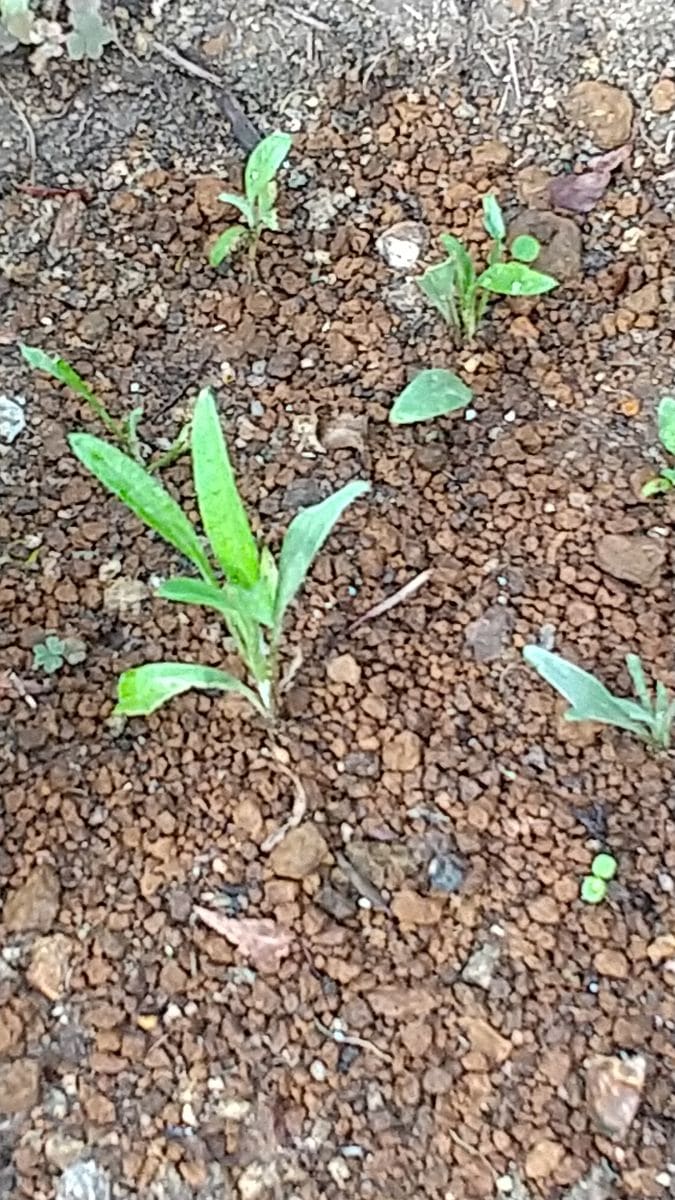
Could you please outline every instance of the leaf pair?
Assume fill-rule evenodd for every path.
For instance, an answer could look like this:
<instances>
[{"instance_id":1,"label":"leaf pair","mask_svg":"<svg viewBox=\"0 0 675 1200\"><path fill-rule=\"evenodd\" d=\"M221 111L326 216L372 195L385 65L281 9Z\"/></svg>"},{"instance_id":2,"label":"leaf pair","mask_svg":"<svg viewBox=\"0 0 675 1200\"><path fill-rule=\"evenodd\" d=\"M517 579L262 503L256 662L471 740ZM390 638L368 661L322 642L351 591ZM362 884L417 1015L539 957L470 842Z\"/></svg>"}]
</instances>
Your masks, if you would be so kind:
<instances>
[{"instance_id":1,"label":"leaf pair","mask_svg":"<svg viewBox=\"0 0 675 1200\"><path fill-rule=\"evenodd\" d=\"M594 676L558 655L535 645L527 645L522 652L525 660L572 705L565 715L568 721L590 721L614 725L662 748L669 748L672 723L675 719L675 700L671 701L664 685L658 680L652 696L639 655L626 655L626 663L638 701L615 696Z\"/></svg>"},{"instance_id":2,"label":"leaf pair","mask_svg":"<svg viewBox=\"0 0 675 1200\"><path fill-rule=\"evenodd\" d=\"M274 231L279 229L276 205L277 190L276 176L290 150L292 143L291 135L281 132L274 132L263 139L249 155L244 172L244 194L225 192L219 195L220 200L235 207L241 214L245 224L237 224L228 228L221 233L212 246L209 255L210 265L217 267L246 241L255 246L264 227Z\"/></svg>"},{"instance_id":3,"label":"leaf pair","mask_svg":"<svg viewBox=\"0 0 675 1200\"><path fill-rule=\"evenodd\" d=\"M234 676L212 667L181 663L154 663L126 671L119 681L117 713L127 715L150 713L170 698L194 687L239 692L261 713L273 715L278 646L285 614L305 579L315 557L347 505L370 489L366 482L353 481L323 501L298 513L286 532L277 566L269 550L258 546L237 489L235 477L210 390L205 388L197 397L192 424L191 443L194 484L201 521L209 542L212 560L196 530L176 501L142 466L114 446L88 434L71 435L69 444L80 461L129 509L192 563L202 578L179 577L161 584L158 595L168 600L210 607L220 614L255 685L255 691Z\"/></svg>"},{"instance_id":4,"label":"leaf pair","mask_svg":"<svg viewBox=\"0 0 675 1200\"><path fill-rule=\"evenodd\" d=\"M658 409L658 434L662 445L666 452L675 457L675 397L666 396L660 402ZM675 487L675 469L668 467L662 467L660 474L655 478L648 481L642 489L642 493L645 498L670 491Z\"/></svg>"}]
</instances>

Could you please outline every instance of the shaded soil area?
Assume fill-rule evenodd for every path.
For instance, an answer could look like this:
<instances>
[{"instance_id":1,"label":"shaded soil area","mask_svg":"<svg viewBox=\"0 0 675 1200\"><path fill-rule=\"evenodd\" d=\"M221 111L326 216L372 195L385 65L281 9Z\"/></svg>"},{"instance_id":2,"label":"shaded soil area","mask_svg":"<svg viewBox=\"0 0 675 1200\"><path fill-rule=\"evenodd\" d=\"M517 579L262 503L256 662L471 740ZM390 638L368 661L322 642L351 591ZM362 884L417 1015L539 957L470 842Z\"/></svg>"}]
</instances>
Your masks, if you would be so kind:
<instances>
[{"instance_id":1,"label":"shaded soil area","mask_svg":"<svg viewBox=\"0 0 675 1200\"><path fill-rule=\"evenodd\" d=\"M673 230L668 173L638 142L633 157L591 214L552 218L548 265L563 285L544 299L495 303L475 344L458 350L409 278L390 269L375 248L381 231L406 218L426 228L431 262L439 232L451 231L485 254L479 197L495 189L510 220L541 212L544 176L571 130L558 122L555 147L535 159L531 132L498 140L494 98L473 105L452 89L413 92L335 83L299 132L281 193L282 233L262 244L255 278L242 267L213 273L204 250L224 221L216 193L238 180L241 157L230 147L215 175L196 171L188 153L156 155L146 130L128 134L122 154L92 167L89 194L45 198L11 188L5 196L0 374L3 393L25 397L26 428L3 456L2 695L2 957L0 961L0 1186L8 1196L75 1198L84 1179L94 1196L215 1197L561 1197L668 1196L675 1185L674 762L615 732L565 724L553 695L522 665L521 646L541 638L627 693L623 654L632 649L673 688L673 500L642 501L639 488L655 464L654 403L673 384ZM152 600L153 583L177 571L176 557L79 470L64 435L90 421L75 399L18 366L17 338L65 354L118 414L142 401L148 440L157 446L176 432L199 385L216 389L245 498L274 547L292 514L353 477L369 478L373 492L341 520L291 617L285 655L295 669L275 739L234 700L186 696L144 722L110 719L116 675L132 663L174 657L237 668L212 619ZM452 366L475 390L470 416L399 431L387 425L390 401L420 366ZM196 905L234 917L266 918L289 940L271 962L251 959L197 919ZM33 669L31 650L49 631L85 640L87 660L47 678ZM598 849L610 850L620 866L606 902L592 909L578 900L579 882ZM354 619L427 568L431 577L407 602L351 631ZM194 513L188 466L179 461L163 479ZM300 802L307 806L299 826L271 849L268 842Z\"/></svg>"}]
</instances>

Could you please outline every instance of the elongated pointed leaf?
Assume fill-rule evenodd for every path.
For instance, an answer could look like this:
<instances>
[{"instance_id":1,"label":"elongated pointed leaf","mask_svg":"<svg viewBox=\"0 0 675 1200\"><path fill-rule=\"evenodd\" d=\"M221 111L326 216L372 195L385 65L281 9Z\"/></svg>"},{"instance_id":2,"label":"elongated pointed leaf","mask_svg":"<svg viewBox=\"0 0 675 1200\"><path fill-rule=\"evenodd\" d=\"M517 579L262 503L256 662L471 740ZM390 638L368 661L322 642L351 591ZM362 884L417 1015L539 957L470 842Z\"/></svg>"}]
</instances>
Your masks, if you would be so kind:
<instances>
[{"instance_id":1,"label":"elongated pointed leaf","mask_svg":"<svg viewBox=\"0 0 675 1200\"><path fill-rule=\"evenodd\" d=\"M299 512L291 521L284 539L278 565L279 573L275 611L275 628L279 630L287 609L305 580L313 560L346 507L353 501L371 490L368 482L356 480L349 483L324 500Z\"/></svg>"},{"instance_id":2,"label":"elongated pointed leaf","mask_svg":"<svg viewBox=\"0 0 675 1200\"><path fill-rule=\"evenodd\" d=\"M470 255L460 240L452 235L444 234L440 238L441 243L456 270L457 283L461 296L469 291L475 282L475 268Z\"/></svg>"},{"instance_id":3,"label":"elongated pointed leaf","mask_svg":"<svg viewBox=\"0 0 675 1200\"><path fill-rule=\"evenodd\" d=\"M482 272L477 279L477 285L493 293L511 296L527 296L545 293L558 286L559 281L548 275L534 270L523 263L513 261L504 263L495 263Z\"/></svg>"},{"instance_id":4,"label":"elongated pointed leaf","mask_svg":"<svg viewBox=\"0 0 675 1200\"><path fill-rule=\"evenodd\" d=\"M259 576L259 554L244 507L237 491L236 482L218 417L212 391L203 388L197 399L193 416L191 437L194 481L201 518L215 557L229 580L245 587L253 587Z\"/></svg>"},{"instance_id":5,"label":"elongated pointed leaf","mask_svg":"<svg viewBox=\"0 0 675 1200\"><path fill-rule=\"evenodd\" d=\"M205 580L214 582L214 575L195 529L174 499L145 469L114 446L92 435L80 433L69 435L68 440L73 453L96 478L146 524L193 563Z\"/></svg>"},{"instance_id":6,"label":"elongated pointed leaf","mask_svg":"<svg viewBox=\"0 0 675 1200\"><path fill-rule=\"evenodd\" d=\"M417 283L420 289L439 312L448 325L458 326L458 317L456 303L456 269L453 262L448 261L427 269L423 275L417 278Z\"/></svg>"},{"instance_id":7,"label":"elongated pointed leaf","mask_svg":"<svg viewBox=\"0 0 675 1200\"><path fill-rule=\"evenodd\" d=\"M573 706L564 714L567 720L601 722L625 729L642 737L648 736L645 726L649 727L651 717L641 706L630 700L616 697L599 681L591 674L564 659L560 656L535 645L527 645L522 652L525 660L556 690Z\"/></svg>"},{"instance_id":8,"label":"elongated pointed leaf","mask_svg":"<svg viewBox=\"0 0 675 1200\"><path fill-rule=\"evenodd\" d=\"M145 665L125 671L118 680L118 699L113 715L135 716L149 714L171 699L191 689L230 691L238 693L246 699L259 711L263 711L255 693L235 677L216 668L194 664L167 662L159 662Z\"/></svg>"},{"instance_id":9,"label":"elongated pointed leaf","mask_svg":"<svg viewBox=\"0 0 675 1200\"><path fill-rule=\"evenodd\" d=\"M239 211L249 226L253 225L253 212L252 207L246 197L235 193L223 192L218 195L218 200L234 207Z\"/></svg>"},{"instance_id":10,"label":"elongated pointed leaf","mask_svg":"<svg viewBox=\"0 0 675 1200\"><path fill-rule=\"evenodd\" d=\"M277 173L287 156L292 146L292 139L289 134L277 131L267 136L253 149L246 163L244 180L246 195L249 202L257 200L269 183L273 181Z\"/></svg>"},{"instance_id":11,"label":"elongated pointed leaf","mask_svg":"<svg viewBox=\"0 0 675 1200\"><path fill-rule=\"evenodd\" d=\"M395 401L390 412L389 420L393 424L401 425L426 420L464 408L472 399L472 392L459 378L450 371L436 368L420 372L404 389Z\"/></svg>"},{"instance_id":12,"label":"elongated pointed leaf","mask_svg":"<svg viewBox=\"0 0 675 1200\"><path fill-rule=\"evenodd\" d=\"M23 358L32 368L41 370L68 387L91 403L95 398L90 387L67 361L57 356L50 356L40 348L21 344L20 349Z\"/></svg>"},{"instance_id":13,"label":"elongated pointed leaf","mask_svg":"<svg viewBox=\"0 0 675 1200\"><path fill-rule=\"evenodd\" d=\"M670 454L675 455L675 397L666 396L660 401L658 409L658 429L660 439L664 447ZM668 472L664 472L667 477Z\"/></svg>"},{"instance_id":14,"label":"elongated pointed leaf","mask_svg":"<svg viewBox=\"0 0 675 1200\"><path fill-rule=\"evenodd\" d=\"M497 241L502 242L506 236L506 229L502 211L496 196L490 193L484 196L482 201L483 209L483 221L485 229L490 236Z\"/></svg>"},{"instance_id":15,"label":"elongated pointed leaf","mask_svg":"<svg viewBox=\"0 0 675 1200\"><path fill-rule=\"evenodd\" d=\"M212 267L217 267L237 249L248 236L248 232L243 225L234 225L223 231L217 238L211 247L209 253L209 262Z\"/></svg>"}]
</instances>

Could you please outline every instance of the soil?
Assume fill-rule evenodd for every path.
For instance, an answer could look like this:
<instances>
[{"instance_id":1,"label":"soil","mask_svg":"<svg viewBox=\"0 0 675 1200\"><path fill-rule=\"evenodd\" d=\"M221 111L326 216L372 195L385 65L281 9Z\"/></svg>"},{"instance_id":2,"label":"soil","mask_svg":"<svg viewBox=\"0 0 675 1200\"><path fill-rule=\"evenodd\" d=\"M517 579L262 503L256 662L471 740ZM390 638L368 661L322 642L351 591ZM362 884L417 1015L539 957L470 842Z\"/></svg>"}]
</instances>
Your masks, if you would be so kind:
<instances>
[{"instance_id":1,"label":"soil","mask_svg":"<svg viewBox=\"0 0 675 1200\"><path fill-rule=\"evenodd\" d=\"M659 464L654 416L659 397L674 388L672 118L666 6L616 10L582 20L574 6L532 10L514 2L511 10L462 6L455 39L434 7L338 6L330 23L304 6L270 59L268 5L249 5L237 31L185 6L117 9L119 43L96 65L57 64L36 80L21 56L3 60L0 392L23 405L26 427L3 451L1 753L0 1196L27 1197L261 1198L615 1198L675 1195L675 821L672 753L656 754L620 731L566 724L554 694L522 664L521 647L540 638L627 695L626 651L673 689L673 499L642 500L639 486ZM160 448L176 434L200 385L215 388L244 496L265 539L276 547L293 512L357 476L373 488L337 525L289 619L284 661L295 669L274 738L235 698L186 695L144 721L111 719L116 677L126 666L166 656L237 668L211 617L152 599L153 583L179 570L176 556L81 472L65 435L94 424L76 398L19 364L18 339L65 355L118 415L142 402L146 440ZM375 244L398 221L424 226L430 263L441 231L456 233L485 255L479 199L494 189L511 223L537 222L563 286L541 299L494 302L474 345L458 348L412 282L386 265ZM204 251L226 219L215 195L239 181L242 155L217 106L218 90L153 54L151 40L199 52L260 127L293 127L295 144L280 194L282 232L262 241L256 268L209 269ZM633 151L589 214L546 212L546 179L607 146L628 115ZM451 366L475 391L468 413L403 430L387 424L391 401L419 368ZM32 649L48 632L85 641L86 660L47 676L33 667ZM605 903L581 903L578 885L599 849L619 862ZM357 618L427 569L431 576L405 601L352 629ZM181 459L162 478L194 513L189 466ZM619 95L591 94L573 89L601 76ZM31 163L19 110L37 133L37 158Z\"/></svg>"}]
</instances>

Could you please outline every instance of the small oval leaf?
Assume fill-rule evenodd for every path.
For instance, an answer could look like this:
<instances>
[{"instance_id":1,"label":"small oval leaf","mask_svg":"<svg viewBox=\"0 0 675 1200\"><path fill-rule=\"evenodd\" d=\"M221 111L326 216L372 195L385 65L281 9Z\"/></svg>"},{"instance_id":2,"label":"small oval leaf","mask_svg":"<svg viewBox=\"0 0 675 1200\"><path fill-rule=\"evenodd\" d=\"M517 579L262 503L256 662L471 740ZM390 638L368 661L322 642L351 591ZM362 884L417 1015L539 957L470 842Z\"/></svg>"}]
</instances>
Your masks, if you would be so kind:
<instances>
[{"instance_id":1,"label":"small oval leaf","mask_svg":"<svg viewBox=\"0 0 675 1200\"><path fill-rule=\"evenodd\" d=\"M488 194L483 197L484 226L489 235L494 239L498 241L503 241L506 236L506 228L501 208L494 194Z\"/></svg>"},{"instance_id":2,"label":"small oval leaf","mask_svg":"<svg viewBox=\"0 0 675 1200\"><path fill-rule=\"evenodd\" d=\"M487 268L477 279L478 286L494 293L515 297L542 294L558 286L559 281L549 275L533 270L524 264L513 261L504 263L496 263Z\"/></svg>"},{"instance_id":3,"label":"small oval leaf","mask_svg":"<svg viewBox=\"0 0 675 1200\"><path fill-rule=\"evenodd\" d=\"M232 254L247 236L247 231L242 225L234 225L222 232L214 242L209 251L209 262L212 267L217 267Z\"/></svg>"},{"instance_id":4,"label":"small oval leaf","mask_svg":"<svg viewBox=\"0 0 675 1200\"><path fill-rule=\"evenodd\" d=\"M659 402L658 413L658 428L659 436L663 446L670 454L675 455L675 397L666 396Z\"/></svg>"},{"instance_id":5,"label":"small oval leaf","mask_svg":"<svg viewBox=\"0 0 675 1200\"><path fill-rule=\"evenodd\" d=\"M538 256L542 247L539 242L534 236L526 234L516 236L511 245L510 250L513 257L520 262L528 264L533 262Z\"/></svg>"},{"instance_id":6,"label":"small oval leaf","mask_svg":"<svg viewBox=\"0 0 675 1200\"><path fill-rule=\"evenodd\" d=\"M431 419L464 408L472 400L472 391L453 373L447 370L438 368L422 371L405 387L392 406L389 417L390 423L400 425Z\"/></svg>"}]
</instances>

